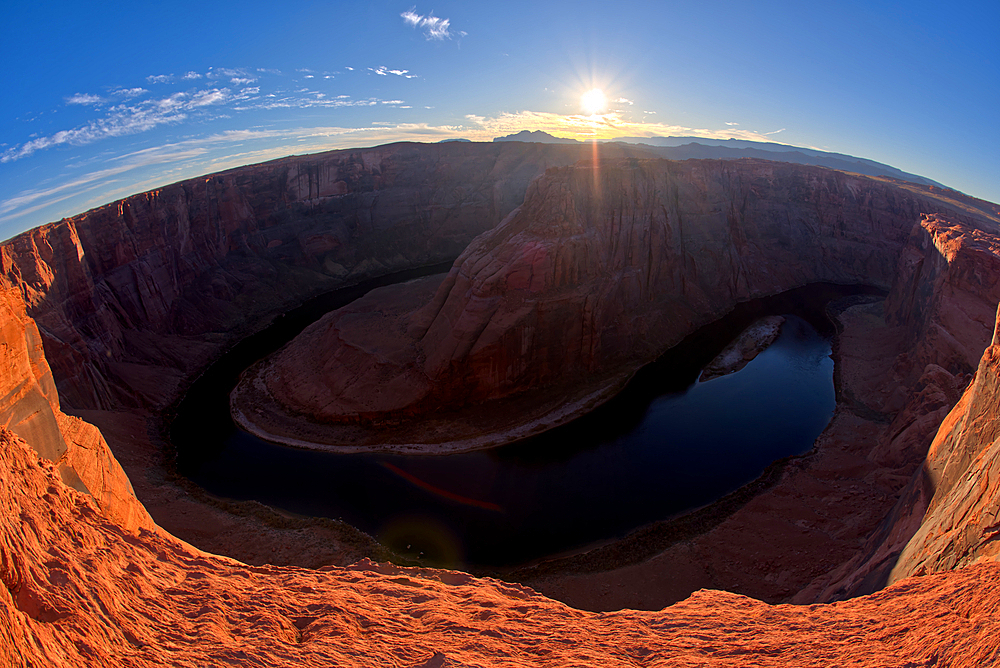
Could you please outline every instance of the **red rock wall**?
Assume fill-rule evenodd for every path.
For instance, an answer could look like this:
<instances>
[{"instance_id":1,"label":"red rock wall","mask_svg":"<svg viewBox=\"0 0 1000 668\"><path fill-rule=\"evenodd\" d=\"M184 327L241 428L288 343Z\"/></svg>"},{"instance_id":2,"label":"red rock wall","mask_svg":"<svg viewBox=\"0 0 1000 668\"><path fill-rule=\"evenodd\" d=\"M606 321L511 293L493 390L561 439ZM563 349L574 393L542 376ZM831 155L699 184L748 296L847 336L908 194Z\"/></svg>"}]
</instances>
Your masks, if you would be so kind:
<instances>
[{"instance_id":1,"label":"red rock wall","mask_svg":"<svg viewBox=\"0 0 1000 668\"><path fill-rule=\"evenodd\" d=\"M1000 552L1000 472L1000 420L997 415L1000 404L1000 332L983 353L975 378L960 401L941 425L928 452L920 476L926 502L922 514L920 505L916 505L914 515L922 515L920 526L902 551L889 577L890 582L909 576L954 569L983 560L996 561ZM1000 331L1000 317L995 324Z\"/></svg>"},{"instance_id":2,"label":"red rock wall","mask_svg":"<svg viewBox=\"0 0 1000 668\"><path fill-rule=\"evenodd\" d=\"M896 324L906 325L909 334L909 351L898 360L897 369L902 377L919 375L929 363L937 364L953 374L973 372L992 335L996 306L1000 298L1000 242L995 229L979 229L969 219L960 224L947 216L925 215L914 227L898 266L895 284L886 304L887 319Z\"/></svg>"},{"instance_id":3,"label":"red rock wall","mask_svg":"<svg viewBox=\"0 0 1000 668\"><path fill-rule=\"evenodd\" d=\"M920 212L935 204L889 185L826 170L758 161L678 163L652 161L554 169L533 185L522 208L507 223L472 243L426 313L429 322L422 340L428 376L446 386L472 378L472 387L462 387L456 395L483 400L648 360L741 302L817 281L891 286L898 254Z\"/></svg>"},{"instance_id":4,"label":"red rock wall","mask_svg":"<svg viewBox=\"0 0 1000 668\"><path fill-rule=\"evenodd\" d=\"M479 233L492 227L521 202L528 182L550 165L571 163L590 154L590 148L533 144L445 144L433 145L402 144L285 159L189 180L131 197L25 233L0 245L4 275L23 291L30 316L36 320L64 404L78 409L135 406L162 408L176 399L180 388L226 346L273 316L315 294L348 282L454 258ZM642 153L640 148L610 147L601 150L616 155Z\"/></svg>"},{"instance_id":5,"label":"red rock wall","mask_svg":"<svg viewBox=\"0 0 1000 668\"><path fill-rule=\"evenodd\" d=\"M154 526L152 521L133 493L131 484L96 427L62 414L59 399L42 347L41 338L33 320L27 316L21 292L0 277L0 425L29 442L39 457L54 464L64 482L80 491L91 494L104 515L130 531Z\"/></svg>"},{"instance_id":6,"label":"red rock wall","mask_svg":"<svg viewBox=\"0 0 1000 668\"><path fill-rule=\"evenodd\" d=\"M990 547L992 519L988 509L1000 502L987 481L993 466L989 443L965 428L970 421L982 427L996 421L1000 403L990 404L990 383L996 372L990 362L1000 291L1000 240L987 221L958 224L940 215L927 215L915 226L899 260L896 282L886 301L886 320L903 326L908 335L907 349L897 357L887 385L896 385L896 393L886 408L896 415L868 459L906 471L908 463L921 462L891 513L853 559L808 588L796 600L802 602L836 600L874 591L902 577L968 563L998 551ZM961 474L983 485L978 491L959 483ZM969 462L969 450L976 453L977 462Z\"/></svg>"},{"instance_id":7,"label":"red rock wall","mask_svg":"<svg viewBox=\"0 0 1000 668\"><path fill-rule=\"evenodd\" d=\"M553 384L594 382L592 378L635 369L741 302L814 282L874 285L889 289L896 279L900 255L925 213L938 214L939 225L966 223L971 230L985 218L950 201L892 183L817 168L762 161L629 161L554 168L530 187L523 205L499 226L470 243L431 302L412 317L408 334L416 340L409 361L378 359L369 366L377 373L411 377L418 369L422 376L384 393L381 376L369 383L354 377L343 403L327 392L311 393L311 388L336 384L302 378L342 365L323 362L344 354L344 342L333 322L326 345L308 345L305 368L299 370L289 350L271 382L283 385L272 393L290 409L334 420L356 403L358 388L370 388L381 410L415 412L506 397ZM923 310L903 315L914 322L914 337L925 336Z\"/></svg>"}]
</instances>

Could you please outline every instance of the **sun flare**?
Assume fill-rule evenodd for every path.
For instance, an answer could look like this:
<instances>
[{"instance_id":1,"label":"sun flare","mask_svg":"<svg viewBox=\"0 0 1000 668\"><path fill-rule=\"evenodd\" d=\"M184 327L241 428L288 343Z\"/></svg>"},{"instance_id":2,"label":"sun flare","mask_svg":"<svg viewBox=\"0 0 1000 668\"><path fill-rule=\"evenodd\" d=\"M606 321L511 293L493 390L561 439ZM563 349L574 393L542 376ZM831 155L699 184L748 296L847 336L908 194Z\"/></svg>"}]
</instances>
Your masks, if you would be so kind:
<instances>
[{"instance_id":1,"label":"sun flare","mask_svg":"<svg viewBox=\"0 0 1000 668\"><path fill-rule=\"evenodd\" d=\"M592 116L597 114L606 109L607 103L607 99L603 92L599 89L594 88L588 91L581 96L581 107L585 114Z\"/></svg>"}]
</instances>

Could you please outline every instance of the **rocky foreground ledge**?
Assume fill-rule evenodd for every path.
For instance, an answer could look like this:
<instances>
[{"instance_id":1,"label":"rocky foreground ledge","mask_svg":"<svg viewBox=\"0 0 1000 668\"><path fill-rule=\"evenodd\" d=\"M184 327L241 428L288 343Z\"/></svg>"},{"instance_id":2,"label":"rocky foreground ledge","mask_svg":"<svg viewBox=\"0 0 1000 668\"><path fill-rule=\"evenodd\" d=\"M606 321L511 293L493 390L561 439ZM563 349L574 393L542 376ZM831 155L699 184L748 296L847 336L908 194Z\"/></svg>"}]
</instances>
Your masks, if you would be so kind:
<instances>
[{"instance_id":1,"label":"rocky foreground ledge","mask_svg":"<svg viewBox=\"0 0 1000 668\"><path fill-rule=\"evenodd\" d=\"M816 606L772 606L725 591L700 591L684 602L658 612L584 613L522 587L456 572L398 568L364 561L350 567L313 570L269 566L255 567L197 551L155 528L131 532L107 520L91 498L64 485L51 463L41 462L27 443L0 428L0 663L6 666L400 666L410 668L437 666L816 666L936 665L987 666L1000 659L1000 565L987 564L905 581L875 595L837 604Z\"/></svg>"}]
</instances>

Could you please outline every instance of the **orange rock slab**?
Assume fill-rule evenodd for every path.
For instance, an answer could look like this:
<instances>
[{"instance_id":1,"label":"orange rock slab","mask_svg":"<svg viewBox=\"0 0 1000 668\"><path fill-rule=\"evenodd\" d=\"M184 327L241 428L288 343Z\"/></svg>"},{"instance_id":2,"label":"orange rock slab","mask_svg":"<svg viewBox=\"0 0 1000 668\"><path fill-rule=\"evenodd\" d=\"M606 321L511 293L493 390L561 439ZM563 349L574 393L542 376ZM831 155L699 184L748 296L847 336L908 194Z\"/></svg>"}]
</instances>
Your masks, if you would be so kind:
<instances>
[{"instance_id":1,"label":"orange rock slab","mask_svg":"<svg viewBox=\"0 0 1000 668\"><path fill-rule=\"evenodd\" d=\"M52 464L42 461L24 441L5 430L0 431L0 623L0 663L10 666L405 666L817 666L895 666L910 665L987 666L1000 659L1000 565L989 564L903 581L874 595L829 605L772 606L735 594L705 590L659 612L586 613L548 599L524 587L450 571L407 569L364 561L350 567L314 570L248 565L196 551L156 529L131 533L103 518L91 498L64 485Z\"/></svg>"}]
</instances>

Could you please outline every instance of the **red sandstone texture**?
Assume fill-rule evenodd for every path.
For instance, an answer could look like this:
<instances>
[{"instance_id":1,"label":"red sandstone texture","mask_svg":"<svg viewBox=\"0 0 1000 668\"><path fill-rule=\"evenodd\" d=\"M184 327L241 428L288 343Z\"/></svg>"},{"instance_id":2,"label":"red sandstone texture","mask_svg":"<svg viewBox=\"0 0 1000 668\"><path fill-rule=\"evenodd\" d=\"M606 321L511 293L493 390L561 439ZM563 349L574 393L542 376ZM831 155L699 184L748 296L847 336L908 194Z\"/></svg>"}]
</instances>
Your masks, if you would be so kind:
<instances>
[{"instance_id":1,"label":"red sandstone texture","mask_svg":"<svg viewBox=\"0 0 1000 668\"><path fill-rule=\"evenodd\" d=\"M613 385L697 329L729 311L736 303L815 282L864 283L889 288L897 283L899 255L923 224L954 225L973 233L996 222L953 201L870 178L814 168L748 160L736 162L646 160L592 163L552 169L530 186L523 205L497 227L472 241L426 306L387 318L377 302L397 302L402 287L385 288L364 306L328 314L242 382L233 399L242 423L280 440L285 432L269 430L269 415L257 416L255 404L280 405L289 413L325 423L408 418L552 388ZM901 314L932 330L914 332L915 339L926 340L940 327L944 331L966 324L920 311ZM327 443L342 441L342 430L335 429ZM944 293L930 284L923 298Z\"/></svg>"},{"instance_id":2,"label":"red sandstone texture","mask_svg":"<svg viewBox=\"0 0 1000 668\"><path fill-rule=\"evenodd\" d=\"M180 351L217 349L228 336L178 335L171 327L130 330L135 323L106 274L93 272L98 247L73 242L77 227L66 222L33 231L0 248L0 392L0 544L0 664L16 666L177 665L349 665L424 666L493 665L726 665L985 666L1000 663L997 621L1000 569L997 565L997 423L1000 347L995 335L996 222L980 205L952 194L928 210L926 189L900 186L889 199L914 217L888 245L865 251L859 237L854 255L836 248L854 222L846 193L868 198L854 177L816 171L825 179L852 186L839 189L841 205L817 208L834 219L831 245L820 244L819 258L832 258L828 269L851 277L872 269L892 287L884 315L895 337L909 342L910 351L886 363L888 384L869 382L853 367L856 407L892 418L888 432L875 435L871 450L844 442L851 455L823 472L845 479L864 469L881 485L931 450L889 515L852 560L810 585L803 600L849 596L896 582L874 594L824 605L772 605L727 592L699 591L681 603L655 612L588 613L568 607L524 587L454 572L360 563L352 567L312 569L248 565L199 551L152 524L96 428L61 413L52 378L80 398L153 396L138 390L152 367ZM125 358L124 375L108 376L117 356L160 344L157 360ZM145 224L121 206L111 230ZM830 497L809 508L835 515L845 505ZM120 285L142 285L134 259L121 264L132 277ZM750 266L729 276L767 276L766 267ZM191 315L189 297L163 301ZM755 248L748 240L739 253L723 252L733 262ZM962 398L938 429L936 421L961 394ZM163 239L165 253L189 236ZM625 318L623 334L644 330ZM105 252L130 257L127 244ZM852 310L849 317L865 320L874 313ZM887 267L873 260L883 252L893 260ZM84 360L83 371L73 376L73 359ZM792 511L802 498L784 497ZM467 313L464 296L454 313ZM854 490L832 484L836 495ZM555 207L575 198L572 189ZM236 263L227 251L226 272ZM90 279L95 297L83 294ZM837 270L832 259L852 265Z\"/></svg>"},{"instance_id":3,"label":"red sandstone texture","mask_svg":"<svg viewBox=\"0 0 1000 668\"><path fill-rule=\"evenodd\" d=\"M0 274L23 289L28 315L37 322L63 403L76 409L146 408L159 411L178 399L187 381L206 367L223 349L278 314L316 294L372 277L455 258L477 234L493 227L522 202L529 181L550 166L570 164L592 155L591 147L512 143L415 145L404 144L293 157L192 179L137 195L24 233L0 244ZM609 146L600 150L610 157L648 154L642 147Z\"/></svg>"},{"instance_id":4,"label":"red sandstone texture","mask_svg":"<svg viewBox=\"0 0 1000 668\"><path fill-rule=\"evenodd\" d=\"M81 491L91 494L107 517L128 529L153 527L152 520L136 498L130 483L96 427L61 412L58 395L43 351L37 325L26 314L21 292L0 278L0 398L0 424L22 437L29 440L39 456L55 464L64 482Z\"/></svg>"},{"instance_id":5,"label":"red sandstone texture","mask_svg":"<svg viewBox=\"0 0 1000 668\"><path fill-rule=\"evenodd\" d=\"M449 571L406 569L364 562L345 568L304 569L250 566L193 550L157 530L129 531L104 519L90 497L73 490L20 439L3 429L0 438L0 660L8 666L429 666L814 666L991 665L1000 660L1000 566L989 564L903 581L875 595L832 605L772 606L724 591L700 591L683 603L655 612L589 613L575 610L523 587Z\"/></svg>"}]
</instances>

